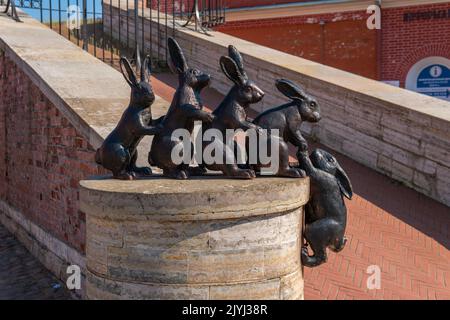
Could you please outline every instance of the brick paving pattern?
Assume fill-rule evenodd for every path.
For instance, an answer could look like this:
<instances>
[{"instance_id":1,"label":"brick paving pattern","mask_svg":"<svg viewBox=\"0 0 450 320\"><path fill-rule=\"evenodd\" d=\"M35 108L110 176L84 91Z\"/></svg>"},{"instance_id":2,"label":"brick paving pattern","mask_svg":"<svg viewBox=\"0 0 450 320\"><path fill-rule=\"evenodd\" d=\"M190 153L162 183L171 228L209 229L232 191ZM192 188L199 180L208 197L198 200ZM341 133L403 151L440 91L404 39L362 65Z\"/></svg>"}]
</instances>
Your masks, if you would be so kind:
<instances>
[{"instance_id":1,"label":"brick paving pattern","mask_svg":"<svg viewBox=\"0 0 450 320\"><path fill-rule=\"evenodd\" d=\"M305 299L450 299L450 243L449 238L450 208L369 169L345 157L338 155L337 157L350 176L356 194L352 201L347 201L348 213L347 237L348 241L345 249L338 254L330 252L328 263L314 269L305 269ZM381 269L381 290L367 290L367 267L371 265L378 265Z\"/></svg>"},{"instance_id":2,"label":"brick paving pattern","mask_svg":"<svg viewBox=\"0 0 450 320\"><path fill-rule=\"evenodd\" d=\"M70 299L70 295L62 283L57 280L37 259L33 257L19 241L0 224L0 300L65 300Z\"/></svg>"}]
</instances>

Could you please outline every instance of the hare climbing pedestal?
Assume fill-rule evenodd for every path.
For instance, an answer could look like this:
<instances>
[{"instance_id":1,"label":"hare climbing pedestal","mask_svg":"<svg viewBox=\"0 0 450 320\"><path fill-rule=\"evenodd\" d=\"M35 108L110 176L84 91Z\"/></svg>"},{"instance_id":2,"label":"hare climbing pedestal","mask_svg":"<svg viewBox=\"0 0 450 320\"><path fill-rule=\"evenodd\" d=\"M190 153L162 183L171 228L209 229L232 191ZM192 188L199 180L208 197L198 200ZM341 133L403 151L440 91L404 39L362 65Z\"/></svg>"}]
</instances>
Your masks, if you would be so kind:
<instances>
[{"instance_id":1,"label":"hare climbing pedestal","mask_svg":"<svg viewBox=\"0 0 450 320\"><path fill-rule=\"evenodd\" d=\"M309 198L309 179L260 178L252 180L235 180L212 176L185 180L172 180L156 177L133 181L125 181L106 179L94 179L81 182L81 210L86 213L87 236L87 298L92 299L303 299L303 277L300 259L301 234L304 206Z\"/></svg>"}]
</instances>

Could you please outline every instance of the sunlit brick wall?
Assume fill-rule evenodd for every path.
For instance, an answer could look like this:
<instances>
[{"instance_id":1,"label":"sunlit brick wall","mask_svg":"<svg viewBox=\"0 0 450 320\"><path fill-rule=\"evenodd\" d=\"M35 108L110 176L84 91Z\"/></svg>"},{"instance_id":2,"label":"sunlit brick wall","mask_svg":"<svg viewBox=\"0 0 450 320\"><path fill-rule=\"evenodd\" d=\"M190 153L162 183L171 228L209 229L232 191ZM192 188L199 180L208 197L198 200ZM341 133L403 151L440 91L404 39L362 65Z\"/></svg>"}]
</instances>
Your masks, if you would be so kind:
<instances>
[{"instance_id":1,"label":"sunlit brick wall","mask_svg":"<svg viewBox=\"0 0 450 320\"><path fill-rule=\"evenodd\" d=\"M229 22L215 29L216 30L262 45L337 68L377 80L376 31L367 29L366 21L368 16L365 11L355 11L353 12L324 14L318 15L298 16L268 19L237 21Z\"/></svg>"},{"instance_id":2,"label":"sunlit brick wall","mask_svg":"<svg viewBox=\"0 0 450 320\"><path fill-rule=\"evenodd\" d=\"M373 79L398 81L403 88L408 71L413 65L422 59L433 56L445 57L450 59L450 2L442 4L432 4L416 6L407 6L396 8L382 8L382 21L380 51L377 57L377 35L375 30L369 30L365 24L369 15L364 11L313 15L267 19L257 19L242 21L233 21L217 28L216 30L285 52ZM444 18L425 18L405 21L405 13L438 13ZM275 2L280 3L285 1L248 0L240 2L234 6L254 6L259 5L263 2ZM323 26L319 25L320 20L324 22Z\"/></svg>"},{"instance_id":3,"label":"sunlit brick wall","mask_svg":"<svg viewBox=\"0 0 450 320\"><path fill-rule=\"evenodd\" d=\"M383 9L382 15L382 80L398 80L403 88L409 69L417 62L427 57L434 56L440 56L450 59L450 1L446 4L414 6L399 8L395 8ZM419 12L439 12L446 13L446 18L420 19L415 19L411 21L405 21L404 15L408 13L416 13Z\"/></svg>"},{"instance_id":4,"label":"sunlit brick wall","mask_svg":"<svg viewBox=\"0 0 450 320\"><path fill-rule=\"evenodd\" d=\"M158 9L162 12L166 12L171 13L175 10L176 14L177 13L181 11L185 12L190 11L193 5L194 1L192 0L145 0L148 8L157 9Z\"/></svg>"},{"instance_id":5,"label":"sunlit brick wall","mask_svg":"<svg viewBox=\"0 0 450 320\"><path fill-rule=\"evenodd\" d=\"M262 6L271 5L282 4L298 2L311 2L311 0L225 0L228 8L240 8L245 7Z\"/></svg>"},{"instance_id":6,"label":"sunlit brick wall","mask_svg":"<svg viewBox=\"0 0 450 320\"><path fill-rule=\"evenodd\" d=\"M94 150L59 111L17 66L3 54L0 54L0 199L23 214L30 220L48 232L82 253L85 249L85 216L79 209L78 181L89 176L101 173L101 169L94 164Z\"/></svg>"}]
</instances>

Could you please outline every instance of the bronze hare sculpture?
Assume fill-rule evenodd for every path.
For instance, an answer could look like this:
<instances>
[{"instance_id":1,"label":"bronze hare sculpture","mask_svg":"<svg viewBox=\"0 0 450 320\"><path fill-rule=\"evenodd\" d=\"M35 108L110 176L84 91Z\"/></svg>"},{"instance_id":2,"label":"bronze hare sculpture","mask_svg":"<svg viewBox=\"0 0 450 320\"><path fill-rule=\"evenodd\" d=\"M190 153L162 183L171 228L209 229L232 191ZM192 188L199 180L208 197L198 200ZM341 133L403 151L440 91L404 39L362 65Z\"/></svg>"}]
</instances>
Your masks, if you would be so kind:
<instances>
[{"instance_id":1,"label":"bronze hare sculpture","mask_svg":"<svg viewBox=\"0 0 450 320\"><path fill-rule=\"evenodd\" d=\"M177 149L182 154L188 151L184 149L182 140L173 136L174 131L178 129L187 129L191 134L194 127L194 121L211 122L213 119L213 115L202 110L203 106L200 100L200 91L210 83L210 76L194 68L189 68L182 50L178 44L174 39L168 38L168 46L170 58L169 63L172 72L178 74L179 84L167 113L161 123L162 127L162 131L155 135L149 154L149 163L163 169L163 175L167 177L178 179L187 179L191 170L188 163L176 164L172 158L172 150ZM190 150L193 150L192 142Z\"/></svg>"},{"instance_id":2,"label":"bronze hare sculpture","mask_svg":"<svg viewBox=\"0 0 450 320\"><path fill-rule=\"evenodd\" d=\"M284 95L293 101L268 110L258 115L253 121L253 123L269 131L268 139L268 143L278 143L279 147L279 168L275 175L285 177L299 178L305 176L302 171L289 165L289 149L288 142L302 150L308 150L308 145L301 132L301 125L303 121L314 123L320 121L321 118L319 106L316 100L307 94L298 86L290 80L282 79L276 81L276 88ZM258 171L262 165L252 165ZM278 135L275 135L274 129L278 129Z\"/></svg>"},{"instance_id":3,"label":"bronze hare sculpture","mask_svg":"<svg viewBox=\"0 0 450 320\"><path fill-rule=\"evenodd\" d=\"M147 56L141 67L140 81L139 82L129 62L125 57L120 58L120 68L125 79L131 88L131 96L129 105L124 112L119 122L115 128L107 137L100 148L96 152L95 159L96 163L111 171L115 179L131 180L140 175L147 176L153 174L149 167L136 167L137 153L137 146L143 137L147 135L154 135L160 131L160 127L151 126L152 120L148 113L149 109L155 100L155 96L149 81L150 77L149 64L151 59Z\"/></svg>"},{"instance_id":4,"label":"bronze hare sculpture","mask_svg":"<svg viewBox=\"0 0 450 320\"><path fill-rule=\"evenodd\" d=\"M343 197L351 199L353 194L352 187L350 180L345 172L339 164L334 156L324 150L316 149L309 157L306 150L299 150L297 154L300 167L305 170L311 181L311 196L310 200L306 206L305 215L305 224L304 237L314 253L313 256L309 256L307 247L302 247L301 257L303 265L310 267L315 267L327 261L326 247L330 248L333 252L340 252L344 247L347 239L344 237L347 219L347 210Z\"/></svg>"},{"instance_id":5,"label":"bronze hare sculpture","mask_svg":"<svg viewBox=\"0 0 450 320\"><path fill-rule=\"evenodd\" d=\"M243 64L243 58L237 49L230 45L228 49L229 55L220 57L220 65L222 70L226 77L235 83L219 106L213 111L214 119L210 125L206 125L204 129L215 129L221 132L222 136L226 138L226 129L241 129L245 131L252 128L259 129L259 127L251 122L247 118L247 108L252 104L259 102L264 96L264 92L252 81L248 77ZM203 149L214 143L223 145L216 149L223 150L223 164L209 164L205 165L209 170L220 171L226 176L243 179L251 179L256 177L255 172L251 169L245 169L239 167L235 158L234 151L226 152L227 147L222 141L214 140L213 142L203 142ZM234 146L235 151L237 146Z\"/></svg>"}]
</instances>

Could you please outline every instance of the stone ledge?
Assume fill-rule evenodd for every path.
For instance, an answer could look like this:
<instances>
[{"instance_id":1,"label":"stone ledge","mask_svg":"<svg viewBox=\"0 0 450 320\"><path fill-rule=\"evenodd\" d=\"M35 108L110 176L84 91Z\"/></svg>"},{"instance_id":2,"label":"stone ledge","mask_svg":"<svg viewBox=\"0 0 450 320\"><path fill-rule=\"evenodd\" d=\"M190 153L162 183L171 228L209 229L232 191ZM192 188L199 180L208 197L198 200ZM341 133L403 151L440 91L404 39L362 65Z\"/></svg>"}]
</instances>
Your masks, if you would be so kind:
<instances>
[{"instance_id":1,"label":"stone ledge","mask_svg":"<svg viewBox=\"0 0 450 320\"><path fill-rule=\"evenodd\" d=\"M102 178L80 181L81 191L80 196L85 200L81 202L81 210L95 216L99 216L138 215L142 216L151 215L153 219L158 217L171 220L227 219L287 211L305 205L309 198L309 179L289 179L270 177L246 181L242 180L227 179L223 177L210 175L210 176L181 181L154 177L142 180L124 181ZM271 207L269 212L267 207Z\"/></svg>"},{"instance_id":2,"label":"stone ledge","mask_svg":"<svg viewBox=\"0 0 450 320\"><path fill-rule=\"evenodd\" d=\"M231 285L225 284L184 285L156 283L152 284L136 282L124 282L107 279L100 277L89 271L87 274L88 281L94 285L89 286L87 294L91 297L96 297L95 299L117 300L144 299L156 299L165 300L170 299L195 300L279 300L304 300L304 294L303 296L304 283L301 270L299 269L294 272L280 278L269 279L261 282L250 282L236 283Z\"/></svg>"}]
</instances>

